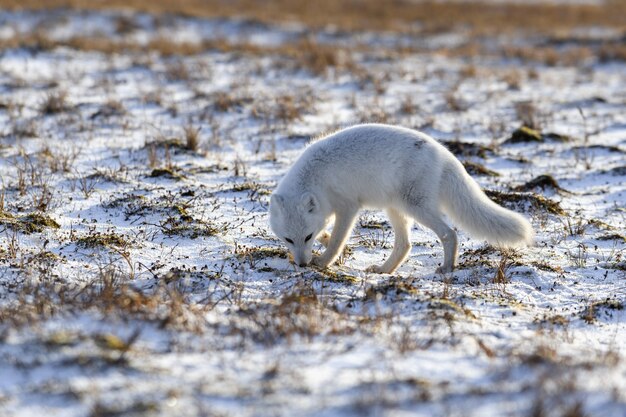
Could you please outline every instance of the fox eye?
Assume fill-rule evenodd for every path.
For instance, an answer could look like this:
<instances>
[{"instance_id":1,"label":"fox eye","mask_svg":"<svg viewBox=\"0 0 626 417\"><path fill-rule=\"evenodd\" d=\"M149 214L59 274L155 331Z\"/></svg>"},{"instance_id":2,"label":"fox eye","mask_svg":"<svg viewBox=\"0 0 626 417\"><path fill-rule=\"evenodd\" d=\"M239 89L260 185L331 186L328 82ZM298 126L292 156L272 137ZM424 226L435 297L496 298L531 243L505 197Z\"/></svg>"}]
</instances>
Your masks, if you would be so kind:
<instances>
[{"instance_id":1,"label":"fox eye","mask_svg":"<svg viewBox=\"0 0 626 417\"><path fill-rule=\"evenodd\" d=\"M310 234L307 236L306 235L305 242L308 242L312 237L312 233Z\"/></svg>"},{"instance_id":2,"label":"fox eye","mask_svg":"<svg viewBox=\"0 0 626 417\"><path fill-rule=\"evenodd\" d=\"M285 238L285 240L289 243L293 244L294 243L292 239L288 238Z\"/></svg>"}]
</instances>

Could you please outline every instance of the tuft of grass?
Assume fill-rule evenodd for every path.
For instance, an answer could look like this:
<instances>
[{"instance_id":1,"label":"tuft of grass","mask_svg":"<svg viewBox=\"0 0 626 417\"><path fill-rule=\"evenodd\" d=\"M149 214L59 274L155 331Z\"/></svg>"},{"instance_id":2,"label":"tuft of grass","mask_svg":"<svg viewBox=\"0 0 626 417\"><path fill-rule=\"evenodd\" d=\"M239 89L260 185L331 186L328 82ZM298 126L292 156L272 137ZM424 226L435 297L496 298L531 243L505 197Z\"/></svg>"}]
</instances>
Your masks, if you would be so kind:
<instances>
[{"instance_id":1,"label":"tuft of grass","mask_svg":"<svg viewBox=\"0 0 626 417\"><path fill-rule=\"evenodd\" d=\"M624 309L624 304L621 300L608 298L606 300L600 301L592 302L581 312L580 316L586 323L590 324L594 323L602 312L610 316L609 310L618 310L620 311Z\"/></svg>"},{"instance_id":2,"label":"tuft of grass","mask_svg":"<svg viewBox=\"0 0 626 417\"><path fill-rule=\"evenodd\" d=\"M200 133L201 129L200 127L196 128L190 125L188 125L183 128L184 137L185 141L185 149L195 152L199 149L200 137Z\"/></svg>"},{"instance_id":3,"label":"tuft of grass","mask_svg":"<svg viewBox=\"0 0 626 417\"><path fill-rule=\"evenodd\" d=\"M106 118L122 116L126 114L126 110L121 102L117 100L109 100L102 105L98 111L90 116L91 121L92 120L100 118Z\"/></svg>"},{"instance_id":4,"label":"tuft of grass","mask_svg":"<svg viewBox=\"0 0 626 417\"><path fill-rule=\"evenodd\" d=\"M169 81L175 82L180 81L188 81L192 78L189 70L186 65L182 60L175 60L166 64L165 78Z\"/></svg>"},{"instance_id":5,"label":"tuft of grass","mask_svg":"<svg viewBox=\"0 0 626 417\"><path fill-rule=\"evenodd\" d=\"M271 101L258 102L252 110L252 114L256 117L268 121L278 120L286 123L301 119L306 113L310 113L314 106L313 96L303 93L297 96L287 94L281 95L272 99Z\"/></svg>"},{"instance_id":6,"label":"tuft of grass","mask_svg":"<svg viewBox=\"0 0 626 417\"><path fill-rule=\"evenodd\" d=\"M323 75L329 67L333 67L337 69L354 69L355 66L347 52L342 50L332 45L321 44L310 38L306 38L287 49L283 49L282 52L295 59L300 68L309 70L316 75Z\"/></svg>"},{"instance_id":7,"label":"tuft of grass","mask_svg":"<svg viewBox=\"0 0 626 417\"><path fill-rule=\"evenodd\" d=\"M493 284L505 284L510 283L511 279L509 271L513 264L514 260L511 252L502 250L501 257L499 262L494 276L492 280Z\"/></svg>"},{"instance_id":8,"label":"tuft of grass","mask_svg":"<svg viewBox=\"0 0 626 417\"><path fill-rule=\"evenodd\" d=\"M219 91L212 95L213 105L214 109L220 112L226 112L234 108L241 108L246 104L251 102L253 98L246 96L235 96L229 92L223 91Z\"/></svg>"},{"instance_id":9,"label":"tuft of grass","mask_svg":"<svg viewBox=\"0 0 626 417\"><path fill-rule=\"evenodd\" d=\"M60 113L69 110L69 105L67 99L67 93L64 91L58 91L54 93L49 93L43 101L40 106L40 112L45 115L50 115Z\"/></svg>"}]
</instances>

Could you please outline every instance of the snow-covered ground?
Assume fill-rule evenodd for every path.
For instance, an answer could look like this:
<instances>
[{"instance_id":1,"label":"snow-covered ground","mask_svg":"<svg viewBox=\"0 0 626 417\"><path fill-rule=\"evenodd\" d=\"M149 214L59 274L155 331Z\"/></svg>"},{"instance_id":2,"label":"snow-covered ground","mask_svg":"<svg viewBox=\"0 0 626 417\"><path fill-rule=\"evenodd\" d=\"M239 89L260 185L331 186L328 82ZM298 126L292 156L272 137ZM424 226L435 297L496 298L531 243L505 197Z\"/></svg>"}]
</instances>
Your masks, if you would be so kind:
<instances>
[{"instance_id":1,"label":"snow-covered ground","mask_svg":"<svg viewBox=\"0 0 626 417\"><path fill-rule=\"evenodd\" d=\"M0 416L117 416L125 415L199 416L626 416L626 229L626 63L587 56L571 65L551 65L505 57L498 48L531 42L525 38L480 39L488 53L469 57L447 52L467 42L467 33L423 35L325 32L309 33L299 25L274 26L247 20L207 20L131 15L127 12L0 12L0 37L5 44L0 62ZM446 276L433 273L443 257L441 245L429 230L413 227L411 256L394 276L364 273L364 268L388 255L393 236L385 217L376 211L363 213L342 262L327 271L294 268L267 224L269 193L311 137L367 120L418 128L447 144L494 199L530 217L537 234L535 247L504 254L461 233L459 270ZM509 141L524 123L542 134L540 142ZM172 54L169 42L186 44ZM620 33L601 31L609 40Z\"/></svg>"}]
</instances>

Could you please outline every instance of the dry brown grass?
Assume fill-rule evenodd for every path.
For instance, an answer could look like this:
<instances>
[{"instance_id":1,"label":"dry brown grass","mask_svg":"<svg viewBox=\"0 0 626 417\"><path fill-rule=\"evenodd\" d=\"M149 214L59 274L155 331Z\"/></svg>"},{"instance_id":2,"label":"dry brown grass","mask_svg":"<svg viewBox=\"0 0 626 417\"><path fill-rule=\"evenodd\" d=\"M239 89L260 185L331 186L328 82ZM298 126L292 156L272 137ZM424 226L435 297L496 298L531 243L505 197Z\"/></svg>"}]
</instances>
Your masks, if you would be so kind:
<instances>
[{"instance_id":1,"label":"dry brown grass","mask_svg":"<svg viewBox=\"0 0 626 417\"><path fill-rule=\"evenodd\" d=\"M369 45L359 43L348 48L332 44L320 43L309 37L299 39L276 46L261 46L246 42L234 42L224 39L200 39L196 42L176 42L166 38L158 37L145 44L123 38L114 39L106 36L78 36L63 40L54 40L41 31L0 39L0 50L16 48L23 48L35 51L50 50L60 47L66 47L81 51L98 52L106 54L132 54L145 57L148 50L164 57L184 57L214 51L257 57L274 56L274 64L280 69L295 70L305 70L317 75L327 75L329 68L350 73L357 79L361 88L372 88L379 94L385 93L386 80L366 70L354 61L354 52L381 54L378 49ZM626 47L619 41L613 40L595 44L582 40L575 45L562 48L557 38L551 38L554 42L545 45L507 46L496 48L482 44L481 37L470 37L466 43L452 48L444 47L433 51L439 55L467 58L479 56L497 56L553 66L559 65L578 66L595 61L626 60ZM192 81L195 69L188 68L180 59L173 59L166 65L165 74L168 81ZM503 77L511 89L518 89L522 80L520 72L511 72ZM420 47L411 47L385 51L394 56L405 53L434 52ZM469 66L459 73L463 79L477 76L476 68ZM450 95L448 103L452 110L458 107L454 95Z\"/></svg>"},{"instance_id":2,"label":"dry brown grass","mask_svg":"<svg viewBox=\"0 0 626 417\"><path fill-rule=\"evenodd\" d=\"M47 94L47 95L40 105L40 112L45 115L60 113L69 110L70 107L67 101L67 93L64 91L58 91L56 92Z\"/></svg>"},{"instance_id":3,"label":"dry brown grass","mask_svg":"<svg viewBox=\"0 0 626 417\"><path fill-rule=\"evenodd\" d=\"M208 51L216 51L257 56L275 55L285 59L284 63L287 67L295 70L304 69L319 75L324 73L330 67L348 70L354 72L358 70L352 59L350 51L335 45L320 44L310 39L300 40L274 47L262 47L245 42L233 43L223 39L202 40L196 43L182 42L175 42L162 38L157 38L151 41L146 45L133 41L112 39L105 36L79 36L64 40L52 40L41 33L26 34L0 40L0 50L16 48L24 48L32 50L51 50L58 47L66 47L82 51L97 52L108 54L134 53L140 55L150 51L165 57L187 56L199 54ZM166 76L170 81L189 80L190 76L189 70L181 61L171 61L166 69ZM366 48L362 46L357 49Z\"/></svg>"},{"instance_id":4,"label":"dry brown grass","mask_svg":"<svg viewBox=\"0 0 626 417\"><path fill-rule=\"evenodd\" d=\"M200 135L201 127L195 127L190 123L183 128L183 133L185 140L185 149L195 152L198 150L200 142Z\"/></svg>"},{"instance_id":5,"label":"dry brown grass","mask_svg":"<svg viewBox=\"0 0 626 417\"><path fill-rule=\"evenodd\" d=\"M271 101L267 100L263 102L258 102L253 109L252 113L255 117L266 120L276 120L284 122L289 122L301 119L305 114L313 111L315 104L315 100L311 93L304 91L300 94L285 94L274 97Z\"/></svg>"},{"instance_id":6,"label":"dry brown grass","mask_svg":"<svg viewBox=\"0 0 626 417\"><path fill-rule=\"evenodd\" d=\"M609 26L619 28L625 28L626 2L619 0L608 0L602 6L573 4L490 4L461 2L457 3L426 1L422 2L369 0L353 1L320 0L316 1L273 0L269 1L237 0L226 2L219 0L113 0L104 1L76 0L0 0L0 7L11 9L65 7L88 9L128 8L155 13L176 13L193 16L216 17L243 16L269 22L297 20L313 27L321 27L331 24L347 29L388 30L414 30L416 20L421 23L424 31L433 32L447 30L453 27L469 27L478 33L508 32L518 30L553 33L579 26ZM128 24L121 23L121 30L133 30Z\"/></svg>"},{"instance_id":7,"label":"dry brown grass","mask_svg":"<svg viewBox=\"0 0 626 417\"><path fill-rule=\"evenodd\" d=\"M191 304L174 288L162 284L150 292L142 292L133 287L128 276L113 268L103 269L96 278L84 285L56 285L52 282L37 284L27 284L22 287L17 299L12 302L4 304L0 309L0 322L19 326L37 323L42 320L87 312L91 312L124 320L139 319L157 323L160 327L165 327L197 331L201 329L203 307Z\"/></svg>"},{"instance_id":8,"label":"dry brown grass","mask_svg":"<svg viewBox=\"0 0 626 417\"><path fill-rule=\"evenodd\" d=\"M560 49L554 46L545 46L541 47L533 46L525 46L523 47L506 47L503 52L504 56L511 58L517 58L523 61L532 61L542 63L551 66L561 65L576 66L584 64L596 54L593 49L587 46L578 46L566 49ZM618 53L619 49L611 50L604 48L602 50L607 51L606 58L611 59L619 58Z\"/></svg>"}]
</instances>

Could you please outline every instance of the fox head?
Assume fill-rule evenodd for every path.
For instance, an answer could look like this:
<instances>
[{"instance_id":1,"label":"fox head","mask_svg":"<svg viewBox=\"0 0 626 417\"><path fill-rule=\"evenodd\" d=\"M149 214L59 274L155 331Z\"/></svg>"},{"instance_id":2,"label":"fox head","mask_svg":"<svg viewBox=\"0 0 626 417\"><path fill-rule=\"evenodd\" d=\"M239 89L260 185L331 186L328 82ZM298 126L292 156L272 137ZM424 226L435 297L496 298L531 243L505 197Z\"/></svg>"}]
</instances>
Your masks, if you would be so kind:
<instances>
[{"instance_id":1,"label":"fox head","mask_svg":"<svg viewBox=\"0 0 626 417\"><path fill-rule=\"evenodd\" d=\"M311 193L307 192L294 198L273 193L270 203L270 226L272 230L286 245L292 254L295 264L302 267L308 265L312 258L312 247L315 239L325 226L326 221L317 198Z\"/></svg>"}]
</instances>

